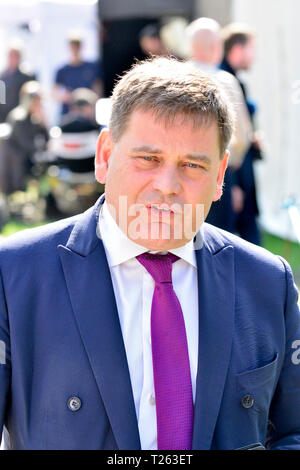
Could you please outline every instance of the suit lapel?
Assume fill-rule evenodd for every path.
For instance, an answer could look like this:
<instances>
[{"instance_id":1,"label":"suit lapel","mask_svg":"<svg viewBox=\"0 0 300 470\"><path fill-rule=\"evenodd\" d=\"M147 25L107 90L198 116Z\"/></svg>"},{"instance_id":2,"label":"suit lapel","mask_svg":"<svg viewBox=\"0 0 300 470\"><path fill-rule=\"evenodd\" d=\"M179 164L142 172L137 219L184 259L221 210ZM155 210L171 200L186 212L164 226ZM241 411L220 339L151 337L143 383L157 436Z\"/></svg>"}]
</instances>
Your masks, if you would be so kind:
<instances>
[{"instance_id":1,"label":"suit lapel","mask_svg":"<svg viewBox=\"0 0 300 470\"><path fill-rule=\"evenodd\" d=\"M196 251L198 270L199 322L199 341L198 364L193 443L193 449L210 449L212 439L221 402L231 351L234 315L234 267L233 246L218 247L217 251L204 243L203 249Z\"/></svg>"},{"instance_id":2,"label":"suit lapel","mask_svg":"<svg viewBox=\"0 0 300 470\"><path fill-rule=\"evenodd\" d=\"M140 441L133 397L125 349L109 270L102 241L96 236L97 230L98 214L103 198L95 206L80 217L73 230L66 246L58 247L67 287L76 321L119 449L140 449ZM199 339L197 384L193 440L193 449L206 449L210 448L220 406L230 358L232 340L234 313L234 266L232 246L212 247L205 242L203 248L196 251L198 271L199 313Z\"/></svg>"},{"instance_id":3,"label":"suit lapel","mask_svg":"<svg viewBox=\"0 0 300 470\"><path fill-rule=\"evenodd\" d=\"M89 211L83 215L75 226L67 245L58 247L67 287L77 324L110 422L119 449L140 449L140 443L134 403L125 349L109 270L102 242L96 235L98 203L93 212Z\"/></svg>"}]
</instances>

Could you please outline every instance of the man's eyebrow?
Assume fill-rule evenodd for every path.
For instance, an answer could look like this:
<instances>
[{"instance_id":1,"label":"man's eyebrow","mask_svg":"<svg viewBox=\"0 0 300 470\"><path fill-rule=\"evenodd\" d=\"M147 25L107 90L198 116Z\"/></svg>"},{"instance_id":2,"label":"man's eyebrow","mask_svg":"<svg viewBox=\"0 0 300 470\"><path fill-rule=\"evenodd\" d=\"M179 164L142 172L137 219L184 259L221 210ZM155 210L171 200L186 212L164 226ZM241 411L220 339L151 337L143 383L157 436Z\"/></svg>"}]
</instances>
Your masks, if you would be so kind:
<instances>
[{"instance_id":1,"label":"man's eyebrow","mask_svg":"<svg viewBox=\"0 0 300 470\"><path fill-rule=\"evenodd\" d=\"M142 145L142 146L132 148L131 151L136 153L140 152L145 153L158 154L162 154L163 152L163 151L155 147L150 146L146 145Z\"/></svg>"},{"instance_id":2,"label":"man's eyebrow","mask_svg":"<svg viewBox=\"0 0 300 470\"><path fill-rule=\"evenodd\" d=\"M185 155L181 158L196 162L200 162L204 163L208 165L211 165L211 158L206 155L207 154L199 153L195 152L195 153ZM142 146L132 148L131 151L135 153L139 153L139 152L159 155L164 153L163 151L153 146L144 145L140 145Z\"/></svg>"},{"instance_id":3,"label":"man's eyebrow","mask_svg":"<svg viewBox=\"0 0 300 470\"><path fill-rule=\"evenodd\" d=\"M206 155L207 154L198 153L194 153L192 154L188 154L183 157L185 158L192 161L206 163L204 164L210 165L211 163L211 158Z\"/></svg>"}]
</instances>

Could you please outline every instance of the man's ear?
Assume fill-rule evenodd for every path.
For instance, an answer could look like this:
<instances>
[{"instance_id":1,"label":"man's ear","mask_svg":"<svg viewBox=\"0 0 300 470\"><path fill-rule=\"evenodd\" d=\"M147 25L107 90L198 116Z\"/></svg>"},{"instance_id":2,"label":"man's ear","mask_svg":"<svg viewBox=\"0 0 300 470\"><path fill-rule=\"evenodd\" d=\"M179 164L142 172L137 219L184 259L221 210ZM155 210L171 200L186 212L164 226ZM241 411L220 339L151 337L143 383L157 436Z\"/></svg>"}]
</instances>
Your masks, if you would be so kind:
<instances>
[{"instance_id":1,"label":"man's ear","mask_svg":"<svg viewBox=\"0 0 300 470\"><path fill-rule=\"evenodd\" d=\"M213 201L216 201L220 199L222 195L223 189L223 184L225 172L228 164L228 159L231 153L227 150L224 155L221 161L220 161L217 179L216 189L214 194Z\"/></svg>"},{"instance_id":2,"label":"man's ear","mask_svg":"<svg viewBox=\"0 0 300 470\"><path fill-rule=\"evenodd\" d=\"M98 182L105 184L106 182L106 176L108 168L108 162L112 152L113 145L110 131L106 128L103 128L98 138L96 147L95 166L95 175Z\"/></svg>"}]
</instances>

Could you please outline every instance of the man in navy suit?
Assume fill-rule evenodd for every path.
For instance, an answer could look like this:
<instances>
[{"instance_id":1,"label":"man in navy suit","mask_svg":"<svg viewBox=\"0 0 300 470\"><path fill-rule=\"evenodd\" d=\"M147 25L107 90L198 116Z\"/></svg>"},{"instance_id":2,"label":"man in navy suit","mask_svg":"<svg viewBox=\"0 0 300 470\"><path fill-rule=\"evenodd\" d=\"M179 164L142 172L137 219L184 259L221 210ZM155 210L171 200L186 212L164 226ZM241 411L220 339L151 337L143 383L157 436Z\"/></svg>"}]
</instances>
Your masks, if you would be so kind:
<instances>
[{"instance_id":1,"label":"man in navy suit","mask_svg":"<svg viewBox=\"0 0 300 470\"><path fill-rule=\"evenodd\" d=\"M232 449L261 446L272 449L300 449L300 330L297 294L290 268L283 259L217 228L203 223L212 202L221 196L223 179L229 155L226 149L231 136L231 112L221 90L208 76L184 63L160 57L137 65L122 78L114 89L109 129L101 130L96 153L96 178L107 187L96 205L83 214L42 227L17 234L2 243L0 251L1 286L0 307L0 417L6 449Z\"/></svg>"},{"instance_id":2,"label":"man in navy suit","mask_svg":"<svg viewBox=\"0 0 300 470\"><path fill-rule=\"evenodd\" d=\"M244 194L243 205L237 213L235 218L236 232L244 239L252 243L259 245L261 244L261 238L257 220L259 213L259 209L257 201L255 176L254 169L254 161L262 159L262 146L257 132L254 132L252 142L245 154L241 166L233 173L232 178L236 187L240 187ZM246 25L236 23L232 23L225 27L223 31L224 47L224 57L220 67L223 70L233 75L238 80L254 131L255 129L255 118L256 104L249 100L246 87L237 74L241 71L246 71L250 69L255 59L255 36L253 31Z\"/></svg>"}]
</instances>

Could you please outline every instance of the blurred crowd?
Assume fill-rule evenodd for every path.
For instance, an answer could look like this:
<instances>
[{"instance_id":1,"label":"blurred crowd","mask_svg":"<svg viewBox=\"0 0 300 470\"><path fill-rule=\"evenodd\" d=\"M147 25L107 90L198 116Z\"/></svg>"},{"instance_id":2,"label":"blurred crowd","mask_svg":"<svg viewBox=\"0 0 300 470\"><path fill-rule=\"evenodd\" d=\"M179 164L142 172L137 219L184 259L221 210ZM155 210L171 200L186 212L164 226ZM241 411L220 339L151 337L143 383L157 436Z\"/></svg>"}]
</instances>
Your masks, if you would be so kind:
<instances>
[{"instance_id":1,"label":"blurred crowd","mask_svg":"<svg viewBox=\"0 0 300 470\"><path fill-rule=\"evenodd\" d=\"M0 80L5 83L6 97L5 104L0 104L0 190L2 199L9 213L9 197L17 191L24 191L28 182L33 176L37 178L45 171L49 177L50 187L46 203L66 213L74 213L82 208L77 201L91 202L105 188L97 186L93 174L93 159L95 143L101 127L95 116L96 103L103 95L103 73L101 61L86 61L82 54L83 37L72 34L68 39L70 57L67 63L56 71L53 86L52 97L60 107L59 121L54 129L49 129L43 109L43 93L35 75L25 73L22 69L22 49L13 44L8 48L6 69L0 74ZM222 28L213 18L198 18L187 26L182 42L187 44L188 56L182 57L168 46L164 39L160 23L149 24L141 30L137 39L145 56L172 55L181 60L188 60L191 65L214 77L228 96L235 111L235 131L230 146L230 162L226 174L222 198L212 205L207 221L221 228L236 234L247 240L259 245L261 241L257 220L259 212L257 203L255 177L253 167L255 160L262 159L263 151L260 133L255 124L256 104L249 97L246 87L240 76L240 72L249 70L255 59L255 33L247 25L234 23Z\"/></svg>"},{"instance_id":2,"label":"blurred crowd","mask_svg":"<svg viewBox=\"0 0 300 470\"><path fill-rule=\"evenodd\" d=\"M60 109L58 127L49 128L43 105L43 93L40 85L35 76L24 72L22 68L22 49L14 42L9 48L7 58L7 66L0 76L0 80L5 84L5 104L0 105L0 185L2 208L0 215L3 224L9 217L11 195L24 190L32 179L47 175L49 188L46 197L47 210L54 211L56 216L65 214L70 215L85 208L88 203L93 203L99 193L94 176L93 159L96 142L101 126L96 122L95 115L96 102L102 95L102 71L100 62L86 61L82 56L83 38L72 33L68 38L68 42L70 57L68 62L56 71L52 92L52 99L56 101ZM86 203L81 204L85 198Z\"/></svg>"}]
</instances>

